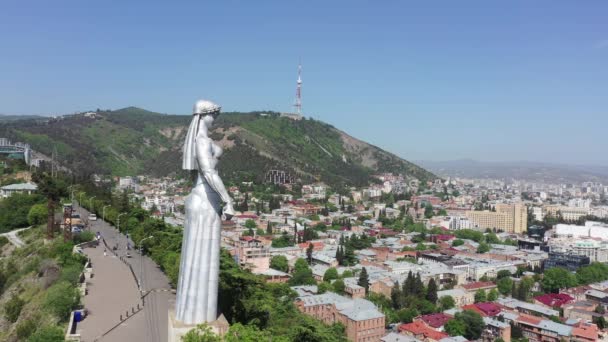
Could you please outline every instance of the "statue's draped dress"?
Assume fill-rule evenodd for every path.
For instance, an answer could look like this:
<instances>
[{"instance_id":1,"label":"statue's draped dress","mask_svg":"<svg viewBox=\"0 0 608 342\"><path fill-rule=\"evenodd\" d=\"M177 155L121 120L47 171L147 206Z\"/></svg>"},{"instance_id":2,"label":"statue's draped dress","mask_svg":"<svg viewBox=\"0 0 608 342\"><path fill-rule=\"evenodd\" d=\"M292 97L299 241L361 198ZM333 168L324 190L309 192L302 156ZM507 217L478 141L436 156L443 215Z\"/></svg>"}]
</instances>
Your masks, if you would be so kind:
<instances>
[{"instance_id":1,"label":"statue's draped dress","mask_svg":"<svg viewBox=\"0 0 608 342\"><path fill-rule=\"evenodd\" d=\"M199 168L197 182L191 193L186 199L185 208L186 215L184 227L176 304L176 319L186 324L199 324L205 322L211 322L217 320L217 307L219 272L221 213L221 199L217 192L210 186ZM212 144L210 153L215 163L222 151L217 145ZM197 142L197 149L202 146Z\"/></svg>"}]
</instances>

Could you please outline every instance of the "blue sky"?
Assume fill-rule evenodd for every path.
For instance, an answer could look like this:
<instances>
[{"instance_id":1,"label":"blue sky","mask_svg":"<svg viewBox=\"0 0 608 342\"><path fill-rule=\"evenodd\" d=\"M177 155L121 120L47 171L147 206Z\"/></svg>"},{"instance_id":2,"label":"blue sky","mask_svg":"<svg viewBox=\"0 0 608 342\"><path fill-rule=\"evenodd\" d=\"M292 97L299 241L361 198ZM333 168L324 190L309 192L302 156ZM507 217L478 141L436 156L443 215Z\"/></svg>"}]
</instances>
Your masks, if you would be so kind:
<instances>
[{"instance_id":1,"label":"blue sky","mask_svg":"<svg viewBox=\"0 0 608 342\"><path fill-rule=\"evenodd\" d=\"M245 111L263 109L291 112L294 99L297 62L303 62L303 105L305 114L330 123L355 136L413 160L441 160L467 158L483 160L525 160L608 165L608 1L588 1L242 1L204 2L108 1L3 1L0 7L0 114L57 114L97 108L119 108L132 105L167 113L188 113L196 98L211 98L228 110Z\"/></svg>"}]
</instances>

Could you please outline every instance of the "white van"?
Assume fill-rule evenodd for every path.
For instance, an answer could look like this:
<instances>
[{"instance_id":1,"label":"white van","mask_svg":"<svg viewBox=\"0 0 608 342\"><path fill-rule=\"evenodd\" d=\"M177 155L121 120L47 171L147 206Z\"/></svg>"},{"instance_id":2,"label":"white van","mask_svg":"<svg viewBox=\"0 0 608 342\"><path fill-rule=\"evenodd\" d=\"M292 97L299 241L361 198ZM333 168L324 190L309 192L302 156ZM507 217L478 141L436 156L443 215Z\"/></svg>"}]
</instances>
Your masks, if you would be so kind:
<instances>
[{"instance_id":1,"label":"white van","mask_svg":"<svg viewBox=\"0 0 608 342\"><path fill-rule=\"evenodd\" d=\"M96 215L94 214L89 214L88 219L90 221L96 221L97 219Z\"/></svg>"}]
</instances>

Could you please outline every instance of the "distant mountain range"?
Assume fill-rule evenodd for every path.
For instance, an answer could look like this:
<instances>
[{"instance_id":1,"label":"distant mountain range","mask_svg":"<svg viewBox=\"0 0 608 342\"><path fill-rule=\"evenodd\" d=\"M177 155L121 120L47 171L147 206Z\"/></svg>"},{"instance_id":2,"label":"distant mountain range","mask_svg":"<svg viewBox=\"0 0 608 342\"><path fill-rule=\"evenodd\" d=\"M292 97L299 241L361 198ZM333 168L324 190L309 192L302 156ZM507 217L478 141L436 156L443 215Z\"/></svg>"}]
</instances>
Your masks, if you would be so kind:
<instances>
[{"instance_id":1,"label":"distant mountain range","mask_svg":"<svg viewBox=\"0 0 608 342\"><path fill-rule=\"evenodd\" d=\"M465 160L439 161L417 161L418 164L440 176L444 176L472 178L514 179L534 181L542 181L558 183L578 183L588 181L608 183L608 166L590 165L570 165L550 163L523 161L519 162L487 162L464 159Z\"/></svg>"},{"instance_id":2,"label":"distant mountain range","mask_svg":"<svg viewBox=\"0 0 608 342\"><path fill-rule=\"evenodd\" d=\"M221 145L225 151L219 165L220 172L227 180L234 181L246 179L262 181L269 170L283 170L304 181L320 180L334 186L367 185L372 179L371 175L378 172L396 172L425 181L436 178L433 174L418 166L381 149L352 137L328 124L316 120L288 118L274 112L251 112L247 113L223 113L215 122L211 137ZM37 151L48 156L56 149L60 163L80 174L93 174L130 175L145 174L162 176L181 172L181 148L192 115L169 115L151 112L135 107L130 107L114 111L101 111L91 115L76 114L55 118L38 118L0 123L0 137L28 143Z\"/></svg>"}]
</instances>

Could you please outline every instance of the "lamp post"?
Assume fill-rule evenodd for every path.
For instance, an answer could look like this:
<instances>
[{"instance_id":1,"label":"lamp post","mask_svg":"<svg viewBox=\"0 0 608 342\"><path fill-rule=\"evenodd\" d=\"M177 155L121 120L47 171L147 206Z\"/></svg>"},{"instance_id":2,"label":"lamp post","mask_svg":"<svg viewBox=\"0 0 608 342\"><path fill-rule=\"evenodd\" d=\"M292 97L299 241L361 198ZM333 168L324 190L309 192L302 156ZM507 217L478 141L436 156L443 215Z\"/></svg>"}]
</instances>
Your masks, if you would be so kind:
<instances>
[{"instance_id":1,"label":"lamp post","mask_svg":"<svg viewBox=\"0 0 608 342\"><path fill-rule=\"evenodd\" d=\"M117 218L117 228L120 234L120 218L122 215L126 215L128 213L122 213L118 215Z\"/></svg>"},{"instance_id":2,"label":"lamp post","mask_svg":"<svg viewBox=\"0 0 608 342\"><path fill-rule=\"evenodd\" d=\"M153 238L153 236L149 236L139 241L140 257L140 277L138 283L142 300L142 304L144 304L144 300L143 293L144 289L143 278L143 268L144 270L143 263L143 246L142 244L145 240Z\"/></svg>"},{"instance_id":3,"label":"lamp post","mask_svg":"<svg viewBox=\"0 0 608 342\"><path fill-rule=\"evenodd\" d=\"M74 199L74 194L75 190L71 190L71 197L70 197L72 205L73 205Z\"/></svg>"},{"instance_id":4,"label":"lamp post","mask_svg":"<svg viewBox=\"0 0 608 342\"><path fill-rule=\"evenodd\" d=\"M102 220L105 221L105 209L110 206L112 205L105 205L104 207L103 205L102 212Z\"/></svg>"},{"instance_id":5,"label":"lamp post","mask_svg":"<svg viewBox=\"0 0 608 342\"><path fill-rule=\"evenodd\" d=\"M92 196L89 200L90 208L91 209L89 209L92 214L94 212L93 203L93 199L97 198L95 197L97 196Z\"/></svg>"}]
</instances>

